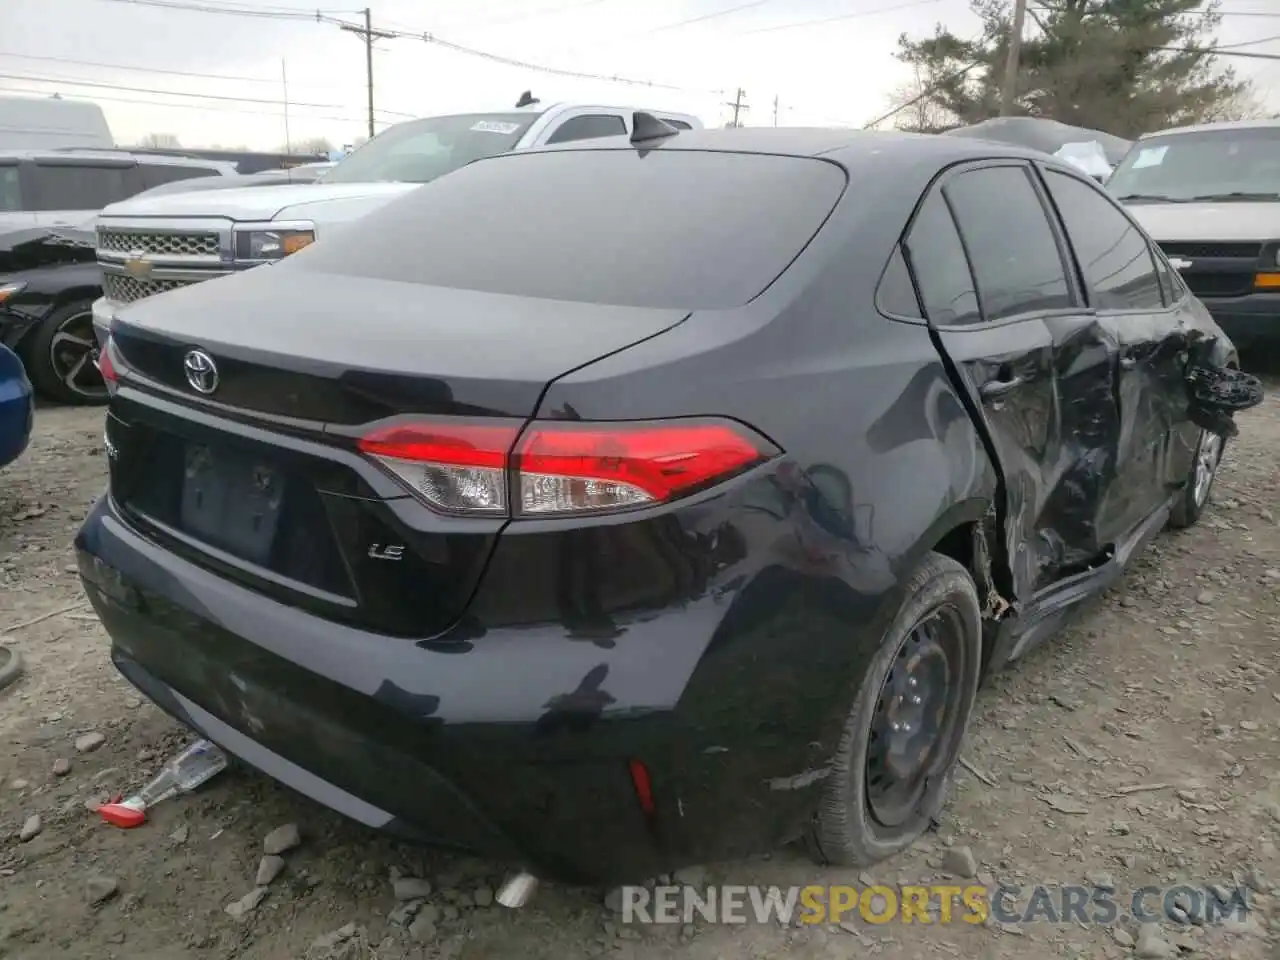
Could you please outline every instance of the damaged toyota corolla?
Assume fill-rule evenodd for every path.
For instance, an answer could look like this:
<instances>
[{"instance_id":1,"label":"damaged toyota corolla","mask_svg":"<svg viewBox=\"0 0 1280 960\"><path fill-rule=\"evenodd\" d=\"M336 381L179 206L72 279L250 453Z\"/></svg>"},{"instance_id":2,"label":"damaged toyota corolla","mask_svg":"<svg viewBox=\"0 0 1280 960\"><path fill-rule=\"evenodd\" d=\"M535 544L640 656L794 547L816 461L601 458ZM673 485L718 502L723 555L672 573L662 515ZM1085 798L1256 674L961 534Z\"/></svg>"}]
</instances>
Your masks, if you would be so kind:
<instances>
[{"instance_id":1,"label":"damaged toyota corolla","mask_svg":"<svg viewBox=\"0 0 1280 960\"><path fill-rule=\"evenodd\" d=\"M175 718L291 787L370 826L512 862L541 877L618 882L805 839L822 861L864 865L905 848L938 817L981 678L1050 634L1163 527L1194 524L1207 499L1235 407L1258 401L1256 385L1233 373L1233 347L1129 215L1083 174L1043 153L958 138L785 129L679 132L641 114L635 136L505 155L472 163L272 266L145 299L116 317L100 363L112 390L106 428L111 484L77 536L80 573L123 676Z\"/></svg>"}]
</instances>

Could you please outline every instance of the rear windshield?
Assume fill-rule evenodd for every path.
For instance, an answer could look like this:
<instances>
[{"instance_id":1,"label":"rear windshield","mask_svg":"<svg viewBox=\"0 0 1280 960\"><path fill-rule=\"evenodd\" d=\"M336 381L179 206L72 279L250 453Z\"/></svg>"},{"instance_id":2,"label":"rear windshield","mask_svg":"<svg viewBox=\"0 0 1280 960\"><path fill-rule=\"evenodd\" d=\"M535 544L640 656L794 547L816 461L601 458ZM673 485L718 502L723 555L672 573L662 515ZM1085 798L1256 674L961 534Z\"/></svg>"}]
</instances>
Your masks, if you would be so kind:
<instances>
[{"instance_id":1,"label":"rear windshield","mask_svg":"<svg viewBox=\"0 0 1280 960\"><path fill-rule=\"evenodd\" d=\"M1108 189L1122 201L1151 203L1196 201L1223 202L1234 200L1280 200L1280 127L1241 128L1223 127L1217 129L1147 138L1136 144L1125 157L1107 183Z\"/></svg>"},{"instance_id":2,"label":"rear windshield","mask_svg":"<svg viewBox=\"0 0 1280 960\"><path fill-rule=\"evenodd\" d=\"M355 183L397 181L425 183L475 160L510 151L537 118L538 113L478 114L435 117L401 123L387 129L334 166L324 177L325 183Z\"/></svg>"},{"instance_id":3,"label":"rear windshield","mask_svg":"<svg viewBox=\"0 0 1280 960\"><path fill-rule=\"evenodd\" d=\"M719 309L744 305L771 284L814 236L839 200L847 180L841 167L810 158L665 150L613 149L516 154L471 165L387 205L312 248L296 263L303 269L528 297L650 308Z\"/></svg>"}]
</instances>

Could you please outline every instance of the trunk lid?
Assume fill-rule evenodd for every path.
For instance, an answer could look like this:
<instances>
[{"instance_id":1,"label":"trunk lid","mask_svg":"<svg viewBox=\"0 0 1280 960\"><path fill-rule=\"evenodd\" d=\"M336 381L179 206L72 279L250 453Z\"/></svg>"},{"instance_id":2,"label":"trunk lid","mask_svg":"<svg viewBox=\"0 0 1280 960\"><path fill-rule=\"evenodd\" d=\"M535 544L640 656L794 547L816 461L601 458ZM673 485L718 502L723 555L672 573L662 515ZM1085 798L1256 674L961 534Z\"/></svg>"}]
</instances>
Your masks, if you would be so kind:
<instances>
[{"instance_id":1,"label":"trunk lid","mask_svg":"<svg viewBox=\"0 0 1280 960\"><path fill-rule=\"evenodd\" d=\"M354 425L401 413L530 417L546 384L565 373L679 324L686 312L542 300L315 273L292 273L307 284L304 289L282 283L269 266L238 275L194 285L141 301L120 312L113 334L129 368L190 397L202 399L187 383L183 358L193 347L207 352L219 369L219 384L208 399L234 410L331 424Z\"/></svg>"},{"instance_id":2,"label":"trunk lid","mask_svg":"<svg viewBox=\"0 0 1280 960\"><path fill-rule=\"evenodd\" d=\"M475 589L504 520L448 517L433 513L352 448L361 425L401 414L525 419L532 416L547 385L565 373L669 329L685 317L684 311L552 302L403 283L294 272L306 285L286 284L276 268L265 267L148 298L121 311L112 328L112 344L130 375L112 399L107 428L113 499L140 529L187 559L318 614L368 629L414 637L436 636L458 620ZM218 369L217 387L205 395L189 384L184 362L192 349L202 350Z\"/></svg>"}]
</instances>

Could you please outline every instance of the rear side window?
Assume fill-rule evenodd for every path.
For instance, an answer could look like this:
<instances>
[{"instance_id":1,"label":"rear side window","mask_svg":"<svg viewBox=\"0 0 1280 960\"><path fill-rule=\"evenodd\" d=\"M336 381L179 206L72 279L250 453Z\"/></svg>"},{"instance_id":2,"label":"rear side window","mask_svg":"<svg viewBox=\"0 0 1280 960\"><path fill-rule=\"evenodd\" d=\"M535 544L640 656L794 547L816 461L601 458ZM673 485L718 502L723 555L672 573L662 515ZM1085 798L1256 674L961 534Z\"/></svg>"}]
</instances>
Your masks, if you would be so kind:
<instances>
[{"instance_id":1,"label":"rear side window","mask_svg":"<svg viewBox=\"0 0 1280 960\"><path fill-rule=\"evenodd\" d=\"M1039 196L1023 167L991 167L963 172L944 186L972 264L984 316L989 322L1022 314L1071 307L1073 302L1059 249Z\"/></svg>"},{"instance_id":2,"label":"rear side window","mask_svg":"<svg viewBox=\"0 0 1280 960\"><path fill-rule=\"evenodd\" d=\"M19 212L24 210L19 170L18 165L0 166L0 212Z\"/></svg>"},{"instance_id":3,"label":"rear side window","mask_svg":"<svg viewBox=\"0 0 1280 960\"><path fill-rule=\"evenodd\" d=\"M29 209L41 211L72 210L97 210L107 205L127 198L140 191L141 185L136 168L132 166L102 166L71 164L49 164L37 163L32 170L34 184Z\"/></svg>"},{"instance_id":4,"label":"rear side window","mask_svg":"<svg viewBox=\"0 0 1280 960\"><path fill-rule=\"evenodd\" d=\"M357 220L328 240L279 265L327 272L535 298L653 308L722 309L746 304L772 283L813 238L842 195L847 178L840 166L809 158L667 150L585 149L510 154L471 164Z\"/></svg>"},{"instance_id":5,"label":"rear side window","mask_svg":"<svg viewBox=\"0 0 1280 960\"><path fill-rule=\"evenodd\" d=\"M580 140L622 135L626 133L625 123L621 117L614 115L585 115L571 118L563 123L547 140L548 145Z\"/></svg>"},{"instance_id":6,"label":"rear side window","mask_svg":"<svg viewBox=\"0 0 1280 960\"><path fill-rule=\"evenodd\" d=\"M876 306L883 312L893 316L916 319L922 319L918 301L900 245L895 250L881 278L876 295Z\"/></svg>"},{"instance_id":7,"label":"rear side window","mask_svg":"<svg viewBox=\"0 0 1280 960\"><path fill-rule=\"evenodd\" d=\"M963 246L946 202L938 191L934 191L926 200L917 214L906 242L907 253L916 279L926 318L938 326L972 324L981 320L974 284Z\"/></svg>"},{"instance_id":8,"label":"rear side window","mask_svg":"<svg viewBox=\"0 0 1280 960\"><path fill-rule=\"evenodd\" d=\"M139 164L142 175L145 189L167 183L200 177L216 176L220 174L220 170L190 165L144 163Z\"/></svg>"},{"instance_id":9,"label":"rear side window","mask_svg":"<svg viewBox=\"0 0 1280 960\"><path fill-rule=\"evenodd\" d=\"M1094 296L1094 307L1101 310L1163 309L1164 303L1154 258L1145 238L1113 204L1096 190L1068 175L1049 170L1044 177L1062 219L1082 273Z\"/></svg>"}]
</instances>

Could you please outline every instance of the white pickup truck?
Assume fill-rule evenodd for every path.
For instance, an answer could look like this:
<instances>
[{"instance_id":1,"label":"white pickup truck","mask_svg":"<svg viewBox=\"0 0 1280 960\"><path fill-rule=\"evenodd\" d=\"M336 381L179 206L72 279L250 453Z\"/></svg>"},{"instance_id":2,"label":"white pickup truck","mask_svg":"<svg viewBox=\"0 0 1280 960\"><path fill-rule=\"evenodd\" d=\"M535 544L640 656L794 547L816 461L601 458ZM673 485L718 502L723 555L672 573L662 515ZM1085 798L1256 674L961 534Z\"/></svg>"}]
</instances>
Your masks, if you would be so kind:
<instances>
[{"instance_id":1,"label":"white pickup truck","mask_svg":"<svg viewBox=\"0 0 1280 960\"><path fill-rule=\"evenodd\" d=\"M543 106L525 93L516 108L503 111L424 118L395 125L364 144L313 183L182 192L135 198L107 206L97 220L97 259L102 269L103 297L93 305L94 323L100 342L118 308L151 295L277 260L321 237L329 229L370 212L390 200L474 160L514 150L587 139L631 134L636 111L647 113L680 130L703 127L695 116L640 107L616 107L562 103Z\"/></svg>"}]
</instances>

